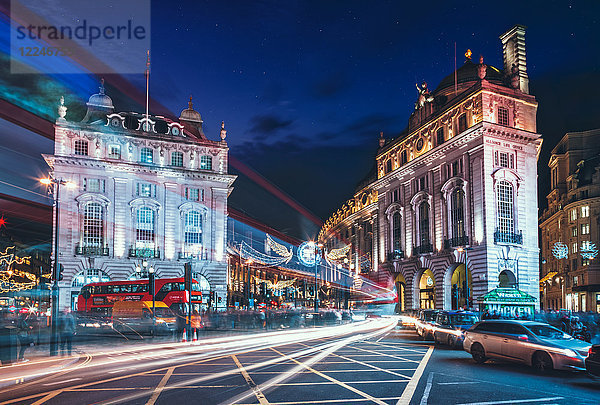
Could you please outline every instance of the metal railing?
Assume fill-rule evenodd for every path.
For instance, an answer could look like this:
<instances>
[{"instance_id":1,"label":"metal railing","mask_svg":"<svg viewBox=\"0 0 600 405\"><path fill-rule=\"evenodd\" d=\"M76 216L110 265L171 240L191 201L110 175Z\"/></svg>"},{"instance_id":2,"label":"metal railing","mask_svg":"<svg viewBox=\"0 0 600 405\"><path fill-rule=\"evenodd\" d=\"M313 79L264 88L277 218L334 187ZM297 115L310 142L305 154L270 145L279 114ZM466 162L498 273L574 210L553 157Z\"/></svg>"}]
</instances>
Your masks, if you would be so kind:
<instances>
[{"instance_id":1,"label":"metal railing","mask_svg":"<svg viewBox=\"0 0 600 405\"><path fill-rule=\"evenodd\" d=\"M159 259L160 257L160 250L158 249L142 248L130 248L129 251L129 257L134 258L150 258Z\"/></svg>"},{"instance_id":2,"label":"metal railing","mask_svg":"<svg viewBox=\"0 0 600 405\"><path fill-rule=\"evenodd\" d=\"M494 242L497 243L518 244L522 244L523 240L522 231L517 232L519 233L511 232L501 232L497 230L494 233Z\"/></svg>"},{"instance_id":3,"label":"metal railing","mask_svg":"<svg viewBox=\"0 0 600 405\"><path fill-rule=\"evenodd\" d=\"M181 251L177 254L179 259L192 260L201 260L206 259L206 254L204 253L193 253Z\"/></svg>"},{"instance_id":4,"label":"metal railing","mask_svg":"<svg viewBox=\"0 0 600 405\"><path fill-rule=\"evenodd\" d=\"M469 245L469 237L466 235L463 236L450 238L451 239L445 239L444 242L444 248L447 249L454 247L466 246Z\"/></svg>"},{"instance_id":5,"label":"metal railing","mask_svg":"<svg viewBox=\"0 0 600 405\"><path fill-rule=\"evenodd\" d=\"M398 250L398 249L391 252L390 251L387 255L387 260L390 261L402 259L404 258L404 253L402 250Z\"/></svg>"},{"instance_id":6,"label":"metal railing","mask_svg":"<svg viewBox=\"0 0 600 405\"><path fill-rule=\"evenodd\" d=\"M76 255L91 256L108 256L109 254L109 248L107 247L87 246L83 246L77 245L76 248Z\"/></svg>"},{"instance_id":7,"label":"metal railing","mask_svg":"<svg viewBox=\"0 0 600 405\"><path fill-rule=\"evenodd\" d=\"M414 246L413 249L413 253L417 255L422 254L430 253L433 252L433 245L430 243L426 243L428 244L423 244L419 246Z\"/></svg>"}]
</instances>

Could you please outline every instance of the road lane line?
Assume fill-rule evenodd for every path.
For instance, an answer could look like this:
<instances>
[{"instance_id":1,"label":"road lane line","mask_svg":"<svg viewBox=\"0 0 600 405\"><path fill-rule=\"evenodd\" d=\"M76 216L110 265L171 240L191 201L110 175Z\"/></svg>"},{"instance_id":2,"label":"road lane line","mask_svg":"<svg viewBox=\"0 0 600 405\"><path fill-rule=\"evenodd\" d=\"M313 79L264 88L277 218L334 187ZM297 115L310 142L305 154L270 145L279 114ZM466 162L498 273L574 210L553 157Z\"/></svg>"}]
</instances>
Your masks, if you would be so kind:
<instances>
[{"instance_id":1,"label":"road lane line","mask_svg":"<svg viewBox=\"0 0 600 405\"><path fill-rule=\"evenodd\" d=\"M81 380L81 378L73 378L71 379L57 382L51 383L47 383L41 385L48 386L57 385L70 382L75 381Z\"/></svg>"},{"instance_id":2,"label":"road lane line","mask_svg":"<svg viewBox=\"0 0 600 405\"><path fill-rule=\"evenodd\" d=\"M163 390L168 381L172 374L175 368L176 367L172 367L167 370L167 371L164 376L159 383L153 393L151 397L146 404L147 405L154 405L154 404Z\"/></svg>"},{"instance_id":3,"label":"road lane line","mask_svg":"<svg viewBox=\"0 0 600 405\"><path fill-rule=\"evenodd\" d=\"M411 380L407 385L404 390L401 397L398 401L396 405L409 405L412 398L429 359L433 351L433 347L431 345L427 352L419 364Z\"/></svg>"},{"instance_id":4,"label":"road lane line","mask_svg":"<svg viewBox=\"0 0 600 405\"><path fill-rule=\"evenodd\" d=\"M357 347L356 349L367 352L375 353L375 354L380 356L393 358L396 359L407 362L410 362L419 363L419 361L405 358L397 356L387 354L383 354L372 350L370 350L359 348Z\"/></svg>"},{"instance_id":5,"label":"road lane line","mask_svg":"<svg viewBox=\"0 0 600 405\"><path fill-rule=\"evenodd\" d=\"M465 381L463 382L439 382L435 384L438 385L454 385L471 384L480 384L480 382L474 381Z\"/></svg>"},{"instance_id":6,"label":"road lane line","mask_svg":"<svg viewBox=\"0 0 600 405\"><path fill-rule=\"evenodd\" d=\"M547 398L536 398L532 399L514 400L496 401L482 402L478 402L459 404L460 405L489 405L512 404L520 403L537 402L541 402L559 400L564 399L564 397L549 397Z\"/></svg>"},{"instance_id":7,"label":"road lane line","mask_svg":"<svg viewBox=\"0 0 600 405\"><path fill-rule=\"evenodd\" d=\"M387 403L376 398L345 383L323 373L305 364L294 359L291 359L299 365L327 380L334 382L338 385L351 391L367 399L380 405L387 405ZM271 350L275 351L282 356L286 357L288 356L272 348ZM312 402L317 402L316 400Z\"/></svg>"},{"instance_id":8,"label":"road lane line","mask_svg":"<svg viewBox=\"0 0 600 405\"><path fill-rule=\"evenodd\" d=\"M52 392L35 402L30 405L39 405L43 404L49 400L53 398L63 392L62 390L58 390Z\"/></svg>"},{"instance_id":9,"label":"road lane line","mask_svg":"<svg viewBox=\"0 0 600 405\"><path fill-rule=\"evenodd\" d=\"M250 388L251 388L260 404L263 405L268 405L269 403L264 395L259 388L254 382L244 367L240 362L236 356L237 355L231 355L232 358L239 369L243 377Z\"/></svg>"},{"instance_id":10,"label":"road lane line","mask_svg":"<svg viewBox=\"0 0 600 405\"><path fill-rule=\"evenodd\" d=\"M426 386L423 395L421 399L420 405L427 405L429 395L432 385L433 377L434 373L430 371L428 378Z\"/></svg>"}]
</instances>

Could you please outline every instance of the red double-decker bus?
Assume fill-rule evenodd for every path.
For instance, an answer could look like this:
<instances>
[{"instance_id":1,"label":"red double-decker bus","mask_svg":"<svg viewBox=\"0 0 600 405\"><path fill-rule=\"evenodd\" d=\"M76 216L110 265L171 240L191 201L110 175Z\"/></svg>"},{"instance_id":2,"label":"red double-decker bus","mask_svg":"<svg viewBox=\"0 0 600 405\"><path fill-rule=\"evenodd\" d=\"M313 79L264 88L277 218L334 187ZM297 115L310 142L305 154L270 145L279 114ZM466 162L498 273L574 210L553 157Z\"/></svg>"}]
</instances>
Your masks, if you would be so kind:
<instances>
[{"instance_id":1,"label":"red double-decker bus","mask_svg":"<svg viewBox=\"0 0 600 405\"><path fill-rule=\"evenodd\" d=\"M91 283L82 287L77 300L77 311L81 314L104 316L111 316L114 303L118 301L153 301L149 291L149 283L147 279L131 280ZM155 301L162 301L171 309L178 311L183 309L184 304L188 302L184 279L185 278L164 278L155 280ZM192 279L192 305L202 303L202 294L198 282Z\"/></svg>"}]
</instances>

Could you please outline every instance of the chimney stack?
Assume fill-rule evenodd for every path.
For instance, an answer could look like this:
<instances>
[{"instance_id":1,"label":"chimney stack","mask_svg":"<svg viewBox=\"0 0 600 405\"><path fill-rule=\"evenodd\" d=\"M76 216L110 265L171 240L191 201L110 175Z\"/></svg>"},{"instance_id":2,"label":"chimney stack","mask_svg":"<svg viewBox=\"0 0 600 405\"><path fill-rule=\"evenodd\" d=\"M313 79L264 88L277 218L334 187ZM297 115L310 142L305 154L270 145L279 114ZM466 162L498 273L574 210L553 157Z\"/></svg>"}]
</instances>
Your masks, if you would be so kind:
<instances>
[{"instance_id":1,"label":"chimney stack","mask_svg":"<svg viewBox=\"0 0 600 405\"><path fill-rule=\"evenodd\" d=\"M519 82L519 87L522 92L529 94L528 79L526 64L526 56L525 33L526 27L522 25L516 25L499 37L503 46L503 52L504 68L505 74L510 74L513 64L518 68Z\"/></svg>"}]
</instances>

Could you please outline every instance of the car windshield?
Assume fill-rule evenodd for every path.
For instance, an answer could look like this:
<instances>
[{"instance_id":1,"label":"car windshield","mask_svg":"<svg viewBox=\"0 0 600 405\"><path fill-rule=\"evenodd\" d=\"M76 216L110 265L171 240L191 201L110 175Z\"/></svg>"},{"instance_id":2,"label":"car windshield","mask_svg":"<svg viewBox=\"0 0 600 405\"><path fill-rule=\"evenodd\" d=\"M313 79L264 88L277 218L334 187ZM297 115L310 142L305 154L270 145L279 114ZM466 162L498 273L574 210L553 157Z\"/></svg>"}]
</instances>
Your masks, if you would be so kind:
<instances>
[{"instance_id":1,"label":"car windshield","mask_svg":"<svg viewBox=\"0 0 600 405\"><path fill-rule=\"evenodd\" d=\"M556 328L552 327L548 325L527 325L527 327L531 332L537 336L546 338L557 339L564 339L568 337L565 333Z\"/></svg>"},{"instance_id":2,"label":"car windshield","mask_svg":"<svg viewBox=\"0 0 600 405\"><path fill-rule=\"evenodd\" d=\"M469 324L473 324L477 322L478 320L476 316L471 314L452 314L451 313L450 318L452 324L458 324L462 325Z\"/></svg>"},{"instance_id":3,"label":"car windshield","mask_svg":"<svg viewBox=\"0 0 600 405\"><path fill-rule=\"evenodd\" d=\"M437 313L433 311L429 312L424 312L423 316L425 321L434 321L436 317Z\"/></svg>"}]
</instances>

